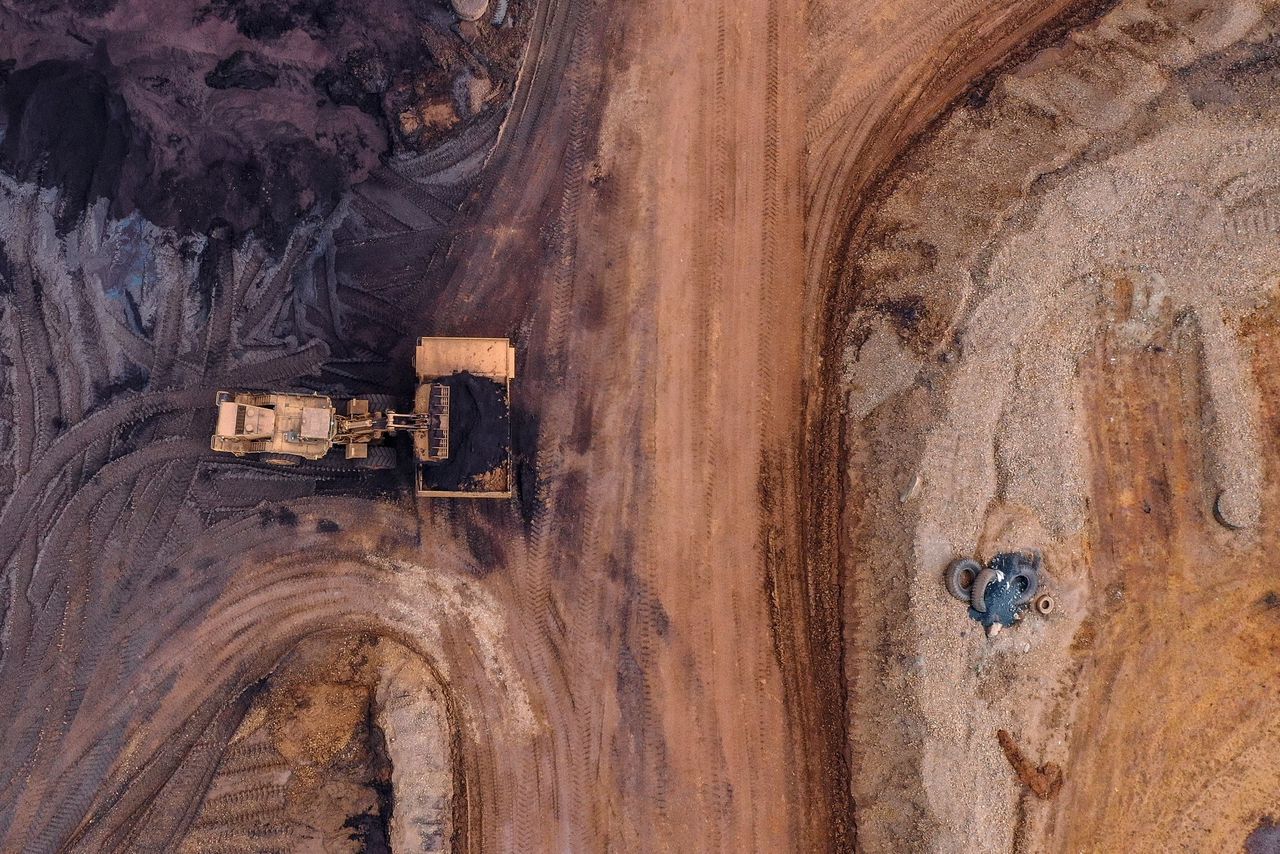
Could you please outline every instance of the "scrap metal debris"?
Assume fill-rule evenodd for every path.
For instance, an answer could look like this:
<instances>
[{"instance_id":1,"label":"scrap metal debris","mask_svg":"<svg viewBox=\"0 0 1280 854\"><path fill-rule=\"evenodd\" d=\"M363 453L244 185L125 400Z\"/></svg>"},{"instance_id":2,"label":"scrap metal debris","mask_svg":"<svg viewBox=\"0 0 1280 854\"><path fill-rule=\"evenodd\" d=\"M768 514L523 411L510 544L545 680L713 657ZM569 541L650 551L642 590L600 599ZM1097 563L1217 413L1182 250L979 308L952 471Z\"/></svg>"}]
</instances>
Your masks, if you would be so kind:
<instances>
[{"instance_id":1,"label":"scrap metal debris","mask_svg":"<svg viewBox=\"0 0 1280 854\"><path fill-rule=\"evenodd\" d=\"M996 733L1000 746L1021 782L1029 788L1040 800L1051 800L1060 790L1064 778L1061 767L1055 763L1049 762L1037 767L1028 760L1018 747L1009 732L1000 728Z\"/></svg>"},{"instance_id":2,"label":"scrap metal debris","mask_svg":"<svg viewBox=\"0 0 1280 854\"><path fill-rule=\"evenodd\" d=\"M945 580L948 591L957 599L969 604L969 616L983 625L989 636L995 636L1004 626L1010 626L1022 619L1026 607L1037 597L1043 560L1038 552L1006 552L995 555L984 567L975 560L967 558L954 561L948 569Z\"/></svg>"}]
</instances>

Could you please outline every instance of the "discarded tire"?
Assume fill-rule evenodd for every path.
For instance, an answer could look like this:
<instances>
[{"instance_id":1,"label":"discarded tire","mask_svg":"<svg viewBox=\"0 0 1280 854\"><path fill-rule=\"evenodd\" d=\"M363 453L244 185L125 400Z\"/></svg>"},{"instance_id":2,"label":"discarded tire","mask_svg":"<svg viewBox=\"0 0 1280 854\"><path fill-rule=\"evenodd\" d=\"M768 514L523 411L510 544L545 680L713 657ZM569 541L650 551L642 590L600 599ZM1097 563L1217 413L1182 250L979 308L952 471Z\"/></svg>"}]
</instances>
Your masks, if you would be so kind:
<instances>
[{"instance_id":1,"label":"discarded tire","mask_svg":"<svg viewBox=\"0 0 1280 854\"><path fill-rule=\"evenodd\" d=\"M970 592L970 606L979 613L986 613L986 607L985 596L988 586L999 578L997 570L990 568L984 568L977 575Z\"/></svg>"},{"instance_id":2,"label":"discarded tire","mask_svg":"<svg viewBox=\"0 0 1280 854\"><path fill-rule=\"evenodd\" d=\"M1251 520L1250 515L1244 508L1239 506L1239 501L1232 502L1232 497L1227 490L1223 490L1218 493L1213 505L1213 515L1217 522L1229 530L1240 530L1256 524L1256 519Z\"/></svg>"},{"instance_id":3,"label":"discarded tire","mask_svg":"<svg viewBox=\"0 0 1280 854\"><path fill-rule=\"evenodd\" d=\"M1011 573L1010 580L1011 585L1021 588L1021 592L1015 600L1015 604L1020 606L1029 604L1035 599L1039 584L1039 573L1035 568L1022 565Z\"/></svg>"},{"instance_id":4,"label":"discarded tire","mask_svg":"<svg viewBox=\"0 0 1280 854\"><path fill-rule=\"evenodd\" d=\"M974 559L960 559L955 561L949 566L945 576L946 590L956 599L966 603L970 601L971 589L982 569L980 564Z\"/></svg>"},{"instance_id":5,"label":"discarded tire","mask_svg":"<svg viewBox=\"0 0 1280 854\"><path fill-rule=\"evenodd\" d=\"M1047 616L1055 610L1056 606L1056 601L1053 596L1046 594L1042 594L1035 599L1033 607L1037 613L1043 616Z\"/></svg>"}]
</instances>

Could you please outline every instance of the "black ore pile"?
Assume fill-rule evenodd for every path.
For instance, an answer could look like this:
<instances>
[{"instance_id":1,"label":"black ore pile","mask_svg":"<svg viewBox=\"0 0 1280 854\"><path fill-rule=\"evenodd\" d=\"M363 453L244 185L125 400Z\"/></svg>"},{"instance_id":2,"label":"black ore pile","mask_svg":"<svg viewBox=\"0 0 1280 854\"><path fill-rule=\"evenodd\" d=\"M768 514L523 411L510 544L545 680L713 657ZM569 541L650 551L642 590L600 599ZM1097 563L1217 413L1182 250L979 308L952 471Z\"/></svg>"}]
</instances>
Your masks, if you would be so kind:
<instances>
[{"instance_id":1,"label":"black ore pile","mask_svg":"<svg viewBox=\"0 0 1280 854\"><path fill-rule=\"evenodd\" d=\"M122 97L110 91L103 76L69 61L46 61L10 75L0 97L0 106L7 118L6 131L0 149L0 168L22 181L36 181L43 187L62 187L67 212L79 213L92 199L113 196L126 158L132 145L133 132Z\"/></svg>"},{"instance_id":2,"label":"black ore pile","mask_svg":"<svg viewBox=\"0 0 1280 854\"><path fill-rule=\"evenodd\" d=\"M421 463L424 483L431 489L449 490L466 489L476 479L505 463L510 453L510 431L506 386L490 379L461 371L448 377L432 380L450 387L450 415L449 458L439 463Z\"/></svg>"}]
</instances>

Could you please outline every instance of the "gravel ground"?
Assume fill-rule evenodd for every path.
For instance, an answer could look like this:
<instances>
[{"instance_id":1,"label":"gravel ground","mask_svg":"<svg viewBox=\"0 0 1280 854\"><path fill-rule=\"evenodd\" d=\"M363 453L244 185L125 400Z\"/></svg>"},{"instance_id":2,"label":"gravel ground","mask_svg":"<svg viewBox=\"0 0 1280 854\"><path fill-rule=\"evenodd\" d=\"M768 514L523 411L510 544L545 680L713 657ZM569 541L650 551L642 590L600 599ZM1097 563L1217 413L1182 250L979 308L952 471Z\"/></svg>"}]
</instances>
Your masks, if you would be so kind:
<instances>
[{"instance_id":1,"label":"gravel ground","mask_svg":"<svg viewBox=\"0 0 1280 854\"><path fill-rule=\"evenodd\" d=\"M846 375L853 434L851 484L871 497L848 508L858 552L891 572L853 573L854 616L888 633L869 651L869 631L853 637L850 682L863 685L851 706L852 739L862 763L854 783L860 838L868 850L883 850L894 837L934 851L1053 850L1049 807L1028 801L996 743L995 729L1007 728L1036 762L1055 760L1072 772L1074 725L1083 668L1097 663L1078 652L1085 617L1105 608L1107 591L1094 588L1099 496L1132 488L1100 455L1099 426L1126 417L1095 397L1090 385L1126 352L1170 352L1191 367L1193 428L1204 444L1190 489L1226 524L1246 531L1258 525L1264 500L1262 401L1243 324L1271 300L1280 259L1275 191L1277 162L1273 22L1255 2L1219 4L1207 10L1129 2L998 78L985 102L955 107L900 163L853 259L864 291L851 328ZM1044 549L1059 612L987 640L942 588L941 571L954 557L1031 547ZM897 619L867 621L856 603L881 596ZM1167 850L1173 838L1151 835L1145 850ZM897 776L901 800L887 797L882 783Z\"/></svg>"}]
</instances>

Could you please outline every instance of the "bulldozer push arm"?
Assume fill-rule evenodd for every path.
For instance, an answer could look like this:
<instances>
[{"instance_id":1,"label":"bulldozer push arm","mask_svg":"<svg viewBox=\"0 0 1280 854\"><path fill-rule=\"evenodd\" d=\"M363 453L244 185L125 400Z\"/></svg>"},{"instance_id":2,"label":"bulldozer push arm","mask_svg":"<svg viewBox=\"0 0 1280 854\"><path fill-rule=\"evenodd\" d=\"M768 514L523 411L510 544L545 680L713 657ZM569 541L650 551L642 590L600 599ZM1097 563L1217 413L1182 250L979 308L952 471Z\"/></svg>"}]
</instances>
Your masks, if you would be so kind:
<instances>
[{"instance_id":1,"label":"bulldozer push arm","mask_svg":"<svg viewBox=\"0 0 1280 854\"><path fill-rule=\"evenodd\" d=\"M332 441L334 445L368 444L400 432L409 434L426 433L433 452L432 459L441 460L448 458L448 424L449 418L448 389L444 387L445 393L443 403L438 406L434 405L428 413L367 412L367 401L357 399L352 401L352 409L366 411L347 415L336 415L336 430Z\"/></svg>"}]
</instances>

